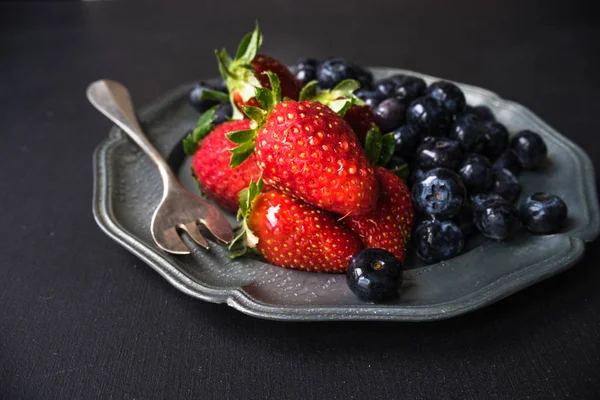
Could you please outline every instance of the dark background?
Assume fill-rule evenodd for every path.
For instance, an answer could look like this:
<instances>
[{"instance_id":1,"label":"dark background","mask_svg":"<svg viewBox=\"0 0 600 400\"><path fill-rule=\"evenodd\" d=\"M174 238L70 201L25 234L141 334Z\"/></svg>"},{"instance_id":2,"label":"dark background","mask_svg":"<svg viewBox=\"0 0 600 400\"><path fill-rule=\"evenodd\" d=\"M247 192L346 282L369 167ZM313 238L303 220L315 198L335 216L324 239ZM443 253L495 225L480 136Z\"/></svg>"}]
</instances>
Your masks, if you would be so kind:
<instances>
[{"instance_id":1,"label":"dark background","mask_svg":"<svg viewBox=\"0 0 600 400\"><path fill-rule=\"evenodd\" d=\"M88 104L83 93L89 82L106 77L125 82L140 106L179 84L218 74L212 50L223 45L232 49L258 17L265 34L263 51L290 63L301 57L341 55L362 64L396 66L484 87L529 107L551 125L587 150L598 169L600 160L598 113L600 108L600 31L592 1L487 2L373 1L273 0L256 4L221 1L151 2L117 1L112 2L0 3L0 272L0 399L149 399L182 398L248 399L252 398L405 399L589 399L600 398L600 250L598 241L589 245L584 259L574 268L485 309L453 320L430 323L289 323L257 320L225 306L204 303L179 293L142 262L102 234L91 215L93 149L106 135L111 124Z\"/></svg>"}]
</instances>

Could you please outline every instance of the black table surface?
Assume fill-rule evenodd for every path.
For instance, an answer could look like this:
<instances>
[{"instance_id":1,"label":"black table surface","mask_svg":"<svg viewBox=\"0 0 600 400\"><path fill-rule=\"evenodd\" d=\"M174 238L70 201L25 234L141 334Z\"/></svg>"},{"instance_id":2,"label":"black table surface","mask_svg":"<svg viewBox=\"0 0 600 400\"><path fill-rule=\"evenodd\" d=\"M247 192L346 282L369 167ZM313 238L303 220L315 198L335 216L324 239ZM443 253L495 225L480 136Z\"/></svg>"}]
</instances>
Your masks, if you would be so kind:
<instances>
[{"instance_id":1,"label":"black table surface","mask_svg":"<svg viewBox=\"0 0 600 400\"><path fill-rule=\"evenodd\" d=\"M489 307L460 318L430 323L288 323L254 319L224 305L208 304L179 293L160 276L101 232L92 218L92 152L112 125L86 102L84 92L88 82L106 77L125 82L141 106L177 85L218 74L212 50L217 47L233 48L258 17L265 35L263 50L289 63L305 56L344 56L361 64L397 66L483 87L529 107L543 119L588 151L597 169L600 165L599 126L600 26L596 23L593 2L523 1L484 2L362 1L329 2L325 0L244 2L34 2L0 3L0 213L0 399L301 399L444 399L600 399L600 241L589 244L584 259L575 267Z\"/></svg>"}]
</instances>

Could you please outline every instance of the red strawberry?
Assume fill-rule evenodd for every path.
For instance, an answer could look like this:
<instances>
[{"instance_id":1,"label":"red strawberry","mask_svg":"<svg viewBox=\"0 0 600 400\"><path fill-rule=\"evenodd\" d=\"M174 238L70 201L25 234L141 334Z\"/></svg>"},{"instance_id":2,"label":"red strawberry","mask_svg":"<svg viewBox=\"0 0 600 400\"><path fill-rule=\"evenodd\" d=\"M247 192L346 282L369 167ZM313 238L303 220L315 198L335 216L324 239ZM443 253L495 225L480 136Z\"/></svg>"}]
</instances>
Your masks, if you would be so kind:
<instances>
[{"instance_id":1,"label":"red strawberry","mask_svg":"<svg viewBox=\"0 0 600 400\"><path fill-rule=\"evenodd\" d=\"M344 80L331 90L322 90L317 92L317 81L309 82L302 90L300 94L300 100L311 100L320 102L327 105L339 114L350 126L363 145L368 132L373 126L377 126L374 115L369 106L364 105L363 101L353 94L360 86L359 82L355 80Z\"/></svg>"},{"instance_id":2,"label":"red strawberry","mask_svg":"<svg viewBox=\"0 0 600 400\"><path fill-rule=\"evenodd\" d=\"M337 221L334 216L291 196L276 190L272 190L265 193L259 194L251 203L251 208L247 220L247 225L258 240L256 247L268 262L281 267L311 271L326 272L345 272L351 257L362 249L361 242L357 235Z\"/></svg>"},{"instance_id":3,"label":"red strawberry","mask_svg":"<svg viewBox=\"0 0 600 400\"><path fill-rule=\"evenodd\" d=\"M250 129L251 120L243 120L226 122L219 125L203 139L193 157L192 169L202 191L226 210L237 211L239 202L238 192L247 187L252 179L257 180L261 173L259 166L256 161L256 156L252 155L237 168L230 168L231 149L236 146L226 136L229 132Z\"/></svg>"},{"instance_id":4,"label":"red strawberry","mask_svg":"<svg viewBox=\"0 0 600 400\"><path fill-rule=\"evenodd\" d=\"M379 183L380 193L379 199L376 209L370 213L358 216L351 216L342 221L360 237L366 248L378 248L389 251L402 261L404 257L406 245L409 239L414 219L414 213L409 190L404 181L390 171L382 167L378 167L374 170Z\"/></svg>"},{"instance_id":5,"label":"red strawberry","mask_svg":"<svg viewBox=\"0 0 600 400\"><path fill-rule=\"evenodd\" d=\"M284 64L271 57L257 54L259 48L262 42L262 35L257 23L254 31L246 35L241 42L238 48L235 59L231 58L224 49L217 53L219 68L229 90L232 102L235 106L234 113L234 119L239 119L244 106L261 107L255 96L255 88L260 87L271 89L269 80L264 73L271 72L279 77L282 95L291 99L298 99L301 84Z\"/></svg>"},{"instance_id":6,"label":"red strawberry","mask_svg":"<svg viewBox=\"0 0 600 400\"><path fill-rule=\"evenodd\" d=\"M289 101L277 104L280 92L277 78L273 73L268 73L273 91L269 92L262 88L256 90L264 110L245 106L244 111L258 124L256 129L232 133L227 137L240 146L233 150L231 165L237 165L256 149L257 159L262 170L265 183L325 210L345 215L363 214L372 210L377 202L378 188L374 172L365 153L349 125L328 107L316 102L306 101L301 102Z\"/></svg>"},{"instance_id":7,"label":"red strawberry","mask_svg":"<svg viewBox=\"0 0 600 400\"><path fill-rule=\"evenodd\" d=\"M345 121L349 124L361 143L365 144L366 135L373 125L377 125L375 121L375 117L369 106L363 105L352 105L346 112L343 117Z\"/></svg>"}]
</instances>

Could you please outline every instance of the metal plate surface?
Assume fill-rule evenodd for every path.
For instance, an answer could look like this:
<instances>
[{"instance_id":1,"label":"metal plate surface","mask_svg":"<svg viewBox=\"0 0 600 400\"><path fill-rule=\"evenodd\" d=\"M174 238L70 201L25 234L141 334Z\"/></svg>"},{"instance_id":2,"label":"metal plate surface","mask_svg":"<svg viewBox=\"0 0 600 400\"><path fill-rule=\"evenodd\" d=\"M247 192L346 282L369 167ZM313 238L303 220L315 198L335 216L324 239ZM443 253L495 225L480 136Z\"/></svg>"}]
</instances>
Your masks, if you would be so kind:
<instances>
[{"instance_id":1,"label":"metal plate surface","mask_svg":"<svg viewBox=\"0 0 600 400\"><path fill-rule=\"evenodd\" d=\"M539 171L522 173L523 197L538 191L548 191L563 197L569 208L569 220L562 234L535 236L524 232L510 242L500 243L480 239L478 245L449 261L426 266L411 258L407 260L402 295L397 301L378 305L360 302L347 288L344 275L321 274L282 269L254 259L228 260L225 249L213 243L209 252L196 247L190 256L173 256L162 251L153 243L150 232L151 216L163 193L158 173L147 157L116 126L98 147L94 155L94 188L93 211L97 222L107 234L146 263L182 292L205 301L227 304L249 315L268 319L314 321L339 320L371 320L422 321L449 318L483 307L574 265L583 255L585 242L591 241L599 234L600 218L593 166L589 158L582 149L557 132L524 107L483 89L458 83L465 92L469 105L487 105L511 133L524 129L530 129L542 135L549 148L548 163ZM198 114L187 104L187 94L191 85L183 85L141 110L139 114L142 125L150 139L167 159L185 186L197 194L198 190L190 175L190 160L184 156L181 144L182 136L196 125ZM372 68L376 79L399 73L421 76L429 83L439 79L410 71L387 68Z\"/></svg>"}]
</instances>

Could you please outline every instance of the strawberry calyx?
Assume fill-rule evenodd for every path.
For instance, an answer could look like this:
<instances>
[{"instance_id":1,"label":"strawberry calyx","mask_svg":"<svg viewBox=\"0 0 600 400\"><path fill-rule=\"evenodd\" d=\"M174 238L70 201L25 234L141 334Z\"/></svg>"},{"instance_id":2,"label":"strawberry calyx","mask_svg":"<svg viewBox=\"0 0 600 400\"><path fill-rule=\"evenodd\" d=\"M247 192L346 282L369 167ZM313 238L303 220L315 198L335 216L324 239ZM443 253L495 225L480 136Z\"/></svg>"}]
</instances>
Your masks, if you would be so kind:
<instances>
[{"instance_id":1,"label":"strawberry calyx","mask_svg":"<svg viewBox=\"0 0 600 400\"><path fill-rule=\"evenodd\" d=\"M365 141L365 151L369 160L373 166L380 166L385 167L390 162L395 150L396 143L392 132L382 135L378 127L373 125L367 134ZM392 173L393 173L405 181L408 179L409 171L408 165L406 164L398 168L390 169Z\"/></svg>"},{"instance_id":2,"label":"strawberry calyx","mask_svg":"<svg viewBox=\"0 0 600 400\"><path fill-rule=\"evenodd\" d=\"M256 181L258 182L251 181L248 187L240 191L238 195L240 200L237 214L237 218L240 223L237 229L238 233L229 246L230 254L229 252L228 257L233 259L245 255L250 251L254 251L259 240L257 236L252 232L248 226L247 221L252 211L252 206L256 197L262 193L263 185L262 176Z\"/></svg>"},{"instance_id":3,"label":"strawberry calyx","mask_svg":"<svg viewBox=\"0 0 600 400\"><path fill-rule=\"evenodd\" d=\"M258 130L264 125L269 113L275 106L281 102L281 88L279 79L276 74L268 71L263 73L268 76L271 88L270 90L262 87L254 87L254 95L262 108L250 106L244 106L242 111L253 121L252 125L252 129L231 132L227 134L227 138L238 146L230 150L232 153L230 164L232 168L237 167L249 157L254 152L256 135Z\"/></svg>"},{"instance_id":4,"label":"strawberry calyx","mask_svg":"<svg viewBox=\"0 0 600 400\"><path fill-rule=\"evenodd\" d=\"M218 63L219 70L229 90L229 99L233 106L233 114L232 119L241 119L245 116L236 107L233 99L234 93L238 93L245 102L255 96L255 88L261 88L262 86L257 78L255 69L251 63L256 56L261 45L263 37L257 21L255 29L244 36L239 45L236 52L235 59L231 57L224 48L220 50L214 50Z\"/></svg>"},{"instance_id":5,"label":"strawberry calyx","mask_svg":"<svg viewBox=\"0 0 600 400\"><path fill-rule=\"evenodd\" d=\"M215 113L218 105L207 110L200 116L196 128L192 132L185 136L182 142L185 153L190 156L194 155L199 146L202 141L214 128Z\"/></svg>"},{"instance_id":6,"label":"strawberry calyx","mask_svg":"<svg viewBox=\"0 0 600 400\"><path fill-rule=\"evenodd\" d=\"M360 88L360 82L352 79L348 79L343 81L330 90L328 89L318 90L316 80L311 81L306 84L301 91L299 97L299 101L306 101L304 100L316 101L328 106L342 118L351 106L356 105L364 105L365 103L353 93Z\"/></svg>"}]
</instances>

